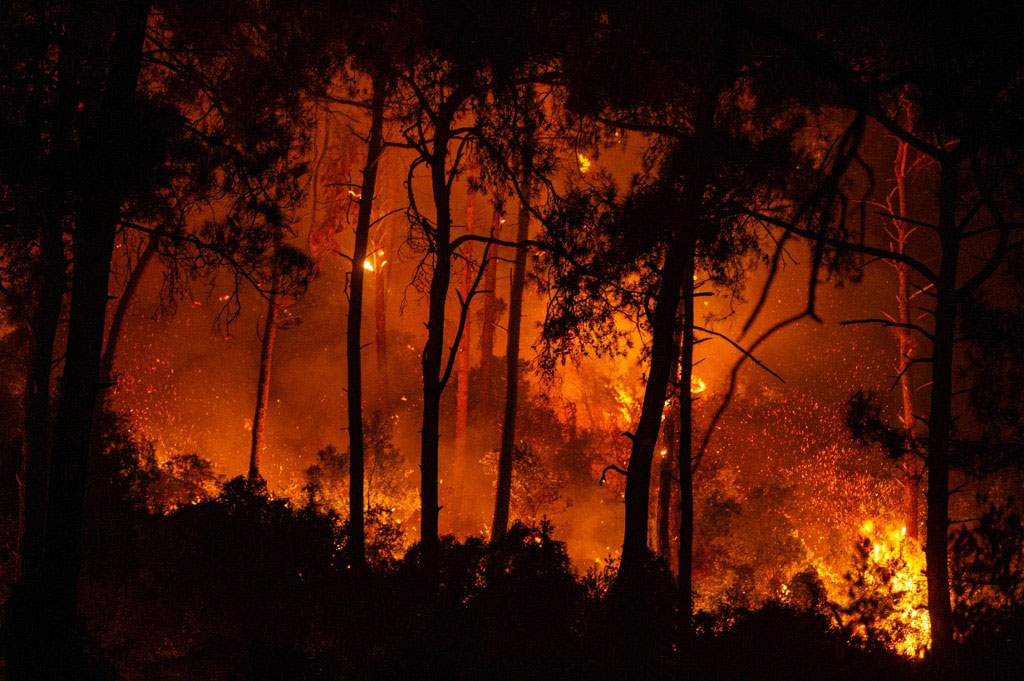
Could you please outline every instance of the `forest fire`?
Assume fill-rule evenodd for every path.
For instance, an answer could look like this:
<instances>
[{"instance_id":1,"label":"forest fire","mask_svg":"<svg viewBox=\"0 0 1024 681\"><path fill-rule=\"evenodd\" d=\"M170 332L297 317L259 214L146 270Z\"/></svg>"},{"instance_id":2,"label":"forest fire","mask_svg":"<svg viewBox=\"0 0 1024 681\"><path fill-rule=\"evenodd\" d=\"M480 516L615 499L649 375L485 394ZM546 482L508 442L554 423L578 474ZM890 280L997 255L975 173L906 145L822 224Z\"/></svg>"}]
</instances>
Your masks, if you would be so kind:
<instances>
[{"instance_id":1,"label":"forest fire","mask_svg":"<svg viewBox=\"0 0 1024 681\"><path fill-rule=\"evenodd\" d=\"M228 0L212 4L113 0L101 3L13 2L0 10L0 420L0 677L21 679L479 679L482 670L510 679L998 679L1024 675L1024 143L1024 7L750 2L440 3Z\"/></svg>"},{"instance_id":2,"label":"forest fire","mask_svg":"<svg viewBox=\"0 0 1024 681\"><path fill-rule=\"evenodd\" d=\"M858 547L859 562L853 574L833 585L835 600L855 612L860 605L855 599L875 599L886 604L875 616L875 620L870 623L855 620L854 629L863 637L881 637L885 643L901 654L913 657L922 657L928 649L929 623L927 615L927 589L924 554L918 543L907 537L906 526L887 531L877 527L870 519L861 526L860 531L863 543ZM822 570L826 575L832 570Z\"/></svg>"}]
</instances>

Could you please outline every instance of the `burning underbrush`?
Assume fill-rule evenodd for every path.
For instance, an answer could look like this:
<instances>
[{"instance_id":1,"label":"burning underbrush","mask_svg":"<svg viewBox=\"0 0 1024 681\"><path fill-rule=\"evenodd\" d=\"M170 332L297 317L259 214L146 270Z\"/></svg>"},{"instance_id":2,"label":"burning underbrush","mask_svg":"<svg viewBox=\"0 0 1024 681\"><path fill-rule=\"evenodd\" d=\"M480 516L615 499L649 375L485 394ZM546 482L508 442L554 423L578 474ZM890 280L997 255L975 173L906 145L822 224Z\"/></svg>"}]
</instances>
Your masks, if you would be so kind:
<instances>
[{"instance_id":1,"label":"burning underbrush","mask_svg":"<svg viewBox=\"0 0 1024 681\"><path fill-rule=\"evenodd\" d=\"M220 479L200 457L181 457L159 463L119 417L109 414L103 455L94 464L82 601L94 650L126 679L217 678L327 679L332 678L479 678L500 669L499 678L618 678L622 662L622 618L616 594L616 556L597 562L573 560L557 526L545 519L516 524L503 542L491 546L480 533L442 539L438 589L430 587L415 539L412 482L369 499L368 540L372 570L362 575L351 570L338 470L344 469L344 454L325 451L308 473L304 498L279 497L241 479ZM694 570L697 611L691 657L681 657L676 647L675 585L668 562L651 556L643 597L648 618L647 653L656 676L673 676L681 663L694 666L704 678L748 678L766 675L793 678L912 678L923 669L916 663L928 634L920 547L903 532L866 521L851 529L843 563L820 557L791 521L792 490L768 486L741 492L718 470L716 489L699 500ZM961 642L987 641L990 664L1008 665L1024 611L1020 576L1021 546L1005 543L1020 535L1020 516L1000 505L977 530L964 529L953 543ZM384 438L370 458L385 467L405 465ZM971 576L1005 574L1007 584L982 584ZM1000 636L975 636L981 625L997 627Z\"/></svg>"}]
</instances>

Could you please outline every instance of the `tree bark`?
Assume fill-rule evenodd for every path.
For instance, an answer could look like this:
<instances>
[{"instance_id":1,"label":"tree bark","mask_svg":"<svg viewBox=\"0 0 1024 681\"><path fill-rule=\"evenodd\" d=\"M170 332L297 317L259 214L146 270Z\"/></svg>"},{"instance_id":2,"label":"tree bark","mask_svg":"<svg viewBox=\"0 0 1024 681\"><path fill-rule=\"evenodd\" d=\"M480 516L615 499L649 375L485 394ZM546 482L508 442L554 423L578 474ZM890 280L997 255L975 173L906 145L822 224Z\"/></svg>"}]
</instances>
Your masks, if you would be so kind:
<instances>
[{"instance_id":1,"label":"tree bark","mask_svg":"<svg viewBox=\"0 0 1024 681\"><path fill-rule=\"evenodd\" d=\"M931 654L939 663L950 658L953 642L953 632L948 569L949 481L950 453L952 432L953 356L956 326L959 236L956 232L956 212L959 166L957 160L943 160L941 164L939 195L939 229L941 252L934 315L934 335L931 366L932 370L927 445L928 482L925 556L931 638Z\"/></svg>"},{"instance_id":2,"label":"tree bark","mask_svg":"<svg viewBox=\"0 0 1024 681\"><path fill-rule=\"evenodd\" d=\"M364 508L365 460L362 407L362 386L361 339L365 264L379 161L383 148L383 127L385 92L383 83L375 77L372 87L371 118L365 165L363 171L352 263L346 339L347 361L347 395L350 462L349 491L349 536L350 558L354 569L361 570L365 567L366 559Z\"/></svg>"},{"instance_id":3,"label":"tree bark","mask_svg":"<svg viewBox=\"0 0 1024 681\"><path fill-rule=\"evenodd\" d=\"M264 428L270 389L270 377L278 314L276 290L271 292L268 302L265 326L262 340L256 403L253 420L248 476L249 488L256 489L263 480L260 470Z\"/></svg>"},{"instance_id":4,"label":"tree bark","mask_svg":"<svg viewBox=\"0 0 1024 681\"><path fill-rule=\"evenodd\" d=\"M492 543L500 542L506 534L510 516L510 510L519 380L520 343L523 296L525 285L527 250L522 245L516 251L510 288L506 354L506 384L504 412L501 435L501 446L499 454L495 506L491 536ZM520 205L517 221L517 243L528 240L530 217L528 202L531 198L531 179L527 174L523 183L523 199Z\"/></svg>"},{"instance_id":5,"label":"tree bark","mask_svg":"<svg viewBox=\"0 0 1024 681\"><path fill-rule=\"evenodd\" d=\"M494 343L496 320L497 252L486 263L484 283L484 303L481 330L480 388L479 407L478 411L482 422L486 424L490 415L493 384ZM491 217L490 238L502 239L502 213L498 206L503 202L503 197L499 194L494 197L496 205Z\"/></svg>"}]
</instances>

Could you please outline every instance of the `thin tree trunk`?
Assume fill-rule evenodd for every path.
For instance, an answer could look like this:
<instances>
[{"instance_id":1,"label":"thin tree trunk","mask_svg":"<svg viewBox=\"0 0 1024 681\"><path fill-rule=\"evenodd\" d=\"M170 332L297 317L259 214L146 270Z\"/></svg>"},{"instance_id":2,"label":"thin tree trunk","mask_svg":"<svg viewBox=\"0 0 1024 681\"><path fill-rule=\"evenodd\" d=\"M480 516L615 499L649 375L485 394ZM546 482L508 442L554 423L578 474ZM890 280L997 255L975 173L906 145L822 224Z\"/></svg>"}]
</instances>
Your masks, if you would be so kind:
<instances>
[{"instance_id":1,"label":"thin tree trunk","mask_svg":"<svg viewBox=\"0 0 1024 681\"><path fill-rule=\"evenodd\" d=\"M118 345L127 312L144 274L156 251L157 238L154 234L149 239L135 266L130 272L123 291L119 298L112 317L101 362L101 378L104 382L109 380L112 372Z\"/></svg>"},{"instance_id":2,"label":"thin tree trunk","mask_svg":"<svg viewBox=\"0 0 1024 681\"><path fill-rule=\"evenodd\" d=\"M948 569L949 481L950 453L952 432L953 356L957 309L956 294L959 247L959 237L956 231L956 209L959 166L956 160L942 161L939 194L939 231L941 243L941 262L936 290L934 335L931 360L932 376L928 427L927 452L928 485L925 553L931 639L931 654L939 662L947 660L952 651L953 633Z\"/></svg>"},{"instance_id":3,"label":"thin tree trunk","mask_svg":"<svg viewBox=\"0 0 1024 681\"><path fill-rule=\"evenodd\" d=\"M116 5L116 24L106 85L98 116L98 128L84 138L92 166L83 173L73 245L74 260L66 357L53 443L47 493L44 550L40 562L22 575L29 589L27 627L21 628L24 636L32 639L29 650L18 650L26 656L10 663L13 678L81 678L83 660L77 606L87 469L99 383L110 269L122 197L120 191L128 171L123 160L128 154L123 131L132 129L130 119L137 86L149 9L147 1Z\"/></svg>"},{"instance_id":4,"label":"thin tree trunk","mask_svg":"<svg viewBox=\"0 0 1024 681\"><path fill-rule=\"evenodd\" d=\"M663 441L664 447L661 457L659 476L659 491L656 524L656 548L659 556L670 562L671 544L671 525L673 520L671 510L673 477L672 471L677 455L679 441L676 427L679 411L677 410L663 417L662 426L664 433ZM682 326L677 324L673 343L678 347L681 341ZM680 372L678 365L672 369L671 377L678 381ZM684 399L682 382L678 386L677 399ZM685 313L681 303L679 313Z\"/></svg>"},{"instance_id":5,"label":"thin tree trunk","mask_svg":"<svg viewBox=\"0 0 1024 681\"><path fill-rule=\"evenodd\" d=\"M683 323L679 362L680 370L678 466L680 486L680 499L678 557L678 649L684 661L689 659L693 616L692 581L693 541L694 528L692 446L693 434L693 398L691 392L693 372L694 337L694 307L695 239L687 239L683 259L682 293Z\"/></svg>"},{"instance_id":6,"label":"thin tree trunk","mask_svg":"<svg viewBox=\"0 0 1024 681\"><path fill-rule=\"evenodd\" d=\"M665 435L663 440L665 448L660 456L659 477L659 488L656 521L656 548L659 556L668 561L670 556L671 546L670 522L672 493L672 469L677 440L674 415L669 414L664 424Z\"/></svg>"},{"instance_id":7,"label":"thin tree trunk","mask_svg":"<svg viewBox=\"0 0 1024 681\"><path fill-rule=\"evenodd\" d=\"M490 416L493 381L494 346L496 317L496 294L498 258L496 252L486 263L484 283L484 298L483 317L481 327L480 391L478 412L483 423L487 423ZM499 193L495 198L496 205L491 217L490 238L502 239L502 214L498 207L503 201L503 197Z\"/></svg>"},{"instance_id":8,"label":"thin tree trunk","mask_svg":"<svg viewBox=\"0 0 1024 681\"><path fill-rule=\"evenodd\" d=\"M900 262L895 264L897 275L897 321L905 326L896 329L899 355L897 369L900 378L901 398L901 420L904 429L912 439L916 433L916 421L914 417L913 390L912 374L909 370L915 348L909 327L910 322L909 267L906 263ZM914 454L908 454L903 460L905 523L907 537L915 540L919 538L920 465ZM897 205L889 210L902 218L908 214L906 183L910 148L906 142L899 141L897 147L897 155L894 164L894 174L896 185ZM905 255L910 231L904 219L892 219L897 252Z\"/></svg>"},{"instance_id":9,"label":"thin tree trunk","mask_svg":"<svg viewBox=\"0 0 1024 681\"><path fill-rule=\"evenodd\" d=\"M454 458L452 475L453 513L453 521L457 523L461 520L466 468L466 457L468 430L469 388L471 363L470 359L472 319L469 309L467 309L463 333L457 353L457 379ZM464 300L470 299L473 282L473 251L472 242L466 242L461 249L461 255L464 262L460 280L460 291ZM467 193L465 214L467 234L474 233L475 205L474 191L468 188Z\"/></svg>"},{"instance_id":10,"label":"thin tree trunk","mask_svg":"<svg viewBox=\"0 0 1024 681\"><path fill-rule=\"evenodd\" d=\"M248 483L254 490L263 480L260 470L263 444L263 436L270 389L270 378L279 309L276 300L276 290L272 290L269 298L264 331L262 339L256 404L254 412L248 475Z\"/></svg>"},{"instance_id":11,"label":"thin tree trunk","mask_svg":"<svg viewBox=\"0 0 1024 681\"><path fill-rule=\"evenodd\" d=\"M497 543L503 539L507 531L510 515L511 494L519 380L520 340L523 299L526 271L526 247L519 247L516 252L510 288L506 354L506 386L504 415L502 423L501 444L499 455L495 507L490 541ZM517 221L517 242L525 242L529 236L530 213L528 203L531 197L530 177L526 175L523 184L523 199L520 205Z\"/></svg>"},{"instance_id":12,"label":"thin tree trunk","mask_svg":"<svg viewBox=\"0 0 1024 681\"><path fill-rule=\"evenodd\" d=\"M382 155L379 171L382 175L383 183L380 194L378 211L380 218L382 260L378 257L378 265L374 273L375 335L375 350L379 408L388 422L392 414L390 394L388 359L387 310L390 291L391 267L386 267L384 262L396 257L394 248L395 236L395 229L389 218L385 217L391 206L389 183L390 179L387 170L388 164L384 161L387 157Z\"/></svg>"},{"instance_id":13,"label":"thin tree trunk","mask_svg":"<svg viewBox=\"0 0 1024 681\"><path fill-rule=\"evenodd\" d=\"M365 264L379 161L383 148L383 126L385 95L383 83L375 77L373 84L370 130L368 140L366 162L363 171L352 263L346 342L347 356L347 396L350 457L349 496L350 521L349 526L350 558L355 569L362 570L366 561L364 509L365 461L362 406L362 387L361 336Z\"/></svg>"},{"instance_id":14,"label":"thin tree trunk","mask_svg":"<svg viewBox=\"0 0 1024 681\"><path fill-rule=\"evenodd\" d=\"M420 541L424 567L428 575L433 576L437 574L439 555L439 486L438 466L440 402L445 380L442 374L442 357L444 348L445 312L451 276L451 225L450 187L447 180L448 146L450 138L450 119L438 116L435 122L435 137L430 166L432 193L436 218L433 240L434 261L428 297L427 338L422 355L423 407L421 430L421 516Z\"/></svg>"}]
</instances>

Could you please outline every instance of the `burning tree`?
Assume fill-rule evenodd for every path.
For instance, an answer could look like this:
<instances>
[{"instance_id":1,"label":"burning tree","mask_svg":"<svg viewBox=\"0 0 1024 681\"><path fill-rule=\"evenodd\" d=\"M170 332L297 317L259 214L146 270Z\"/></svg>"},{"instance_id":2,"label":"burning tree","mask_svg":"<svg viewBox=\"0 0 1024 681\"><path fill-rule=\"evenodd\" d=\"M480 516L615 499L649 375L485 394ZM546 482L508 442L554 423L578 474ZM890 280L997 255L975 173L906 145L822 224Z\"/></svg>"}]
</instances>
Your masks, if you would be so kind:
<instances>
[{"instance_id":1,"label":"burning tree","mask_svg":"<svg viewBox=\"0 0 1024 681\"><path fill-rule=\"evenodd\" d=\"M929 162L928 172L933 198L915 197L908 210L921 206L919 214L884 214L884 218L915 226L922 236L908 251L897 241L892 248L865 243L863 230L852 230L847 221L846 199L826 199L828 220L791 223L770 215L757 215L765 222L812 241L818 264L824 252L853 253L909 267L931 305L925 309L932 323L883 319L852 320L846 323L875 323L913 333L931 352L909 360L903 371L919 367L929 379L929 397L923 435L893 432L876 419L858 419L877 439L886 441L895 457L905 457L920 449L924 454L928 485L925 548L927 564L931 654L938 660L948 659L954 642L948 563L950 472L964 448L970 448L960 431L956 406L971 390L959 388L957 345L972 341L979 330L963 325L964 313L975 300L989 297L1005 263L1023 245L1019 188L1021 138L1014 122L1024 93L1020 87L1020 44L1008 34L990 35L983 46L975 41L973 28L1015 25L1019 18L960 9L916 14L911 22L875 5L866 14L858 9L857 19L872 17L865 27L875 38L869 43L852 42L841 17L816 18L822 30L817 39L793 28L806 22L784 14L777 18L749 17L754 32L789 49L817 78L830 102L851 112L854 120L839 146L830 190L843 189L833 180L846 176L852 161L863 162L858 152L868 118ZM912 121L898 115L901 103L909 104L915 113ZM859 69L865 48L871 50L871 69ZM815 317L813 293L804 316ZM864 222L863 204L855 207Z\"/></svg>"}]
</instances>

